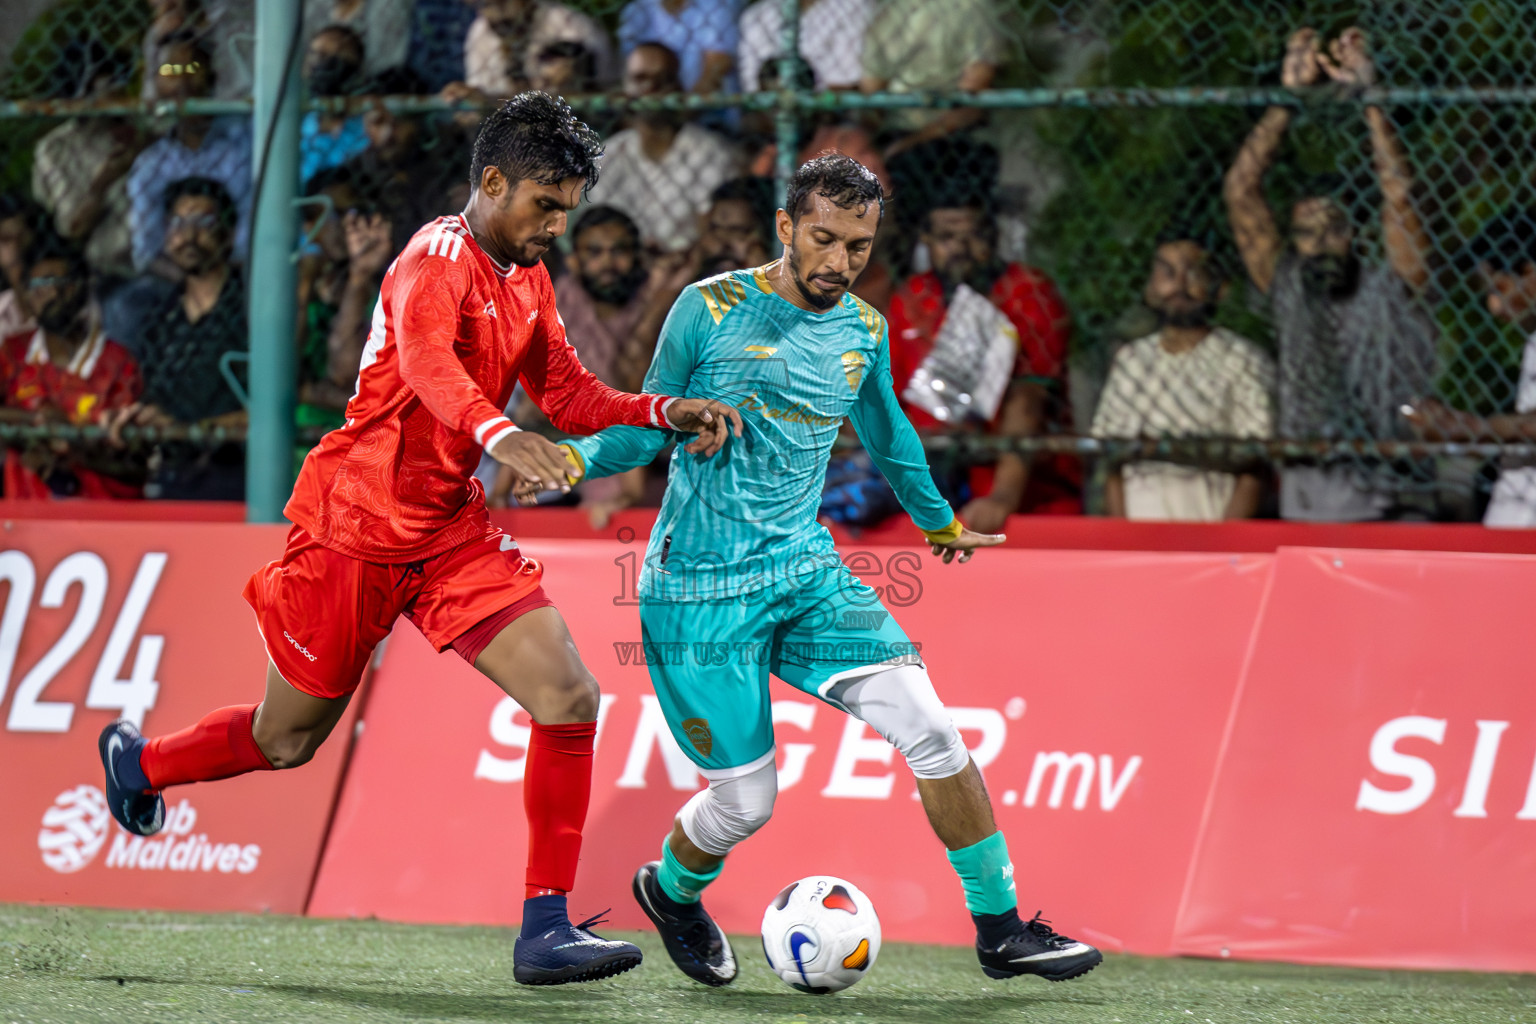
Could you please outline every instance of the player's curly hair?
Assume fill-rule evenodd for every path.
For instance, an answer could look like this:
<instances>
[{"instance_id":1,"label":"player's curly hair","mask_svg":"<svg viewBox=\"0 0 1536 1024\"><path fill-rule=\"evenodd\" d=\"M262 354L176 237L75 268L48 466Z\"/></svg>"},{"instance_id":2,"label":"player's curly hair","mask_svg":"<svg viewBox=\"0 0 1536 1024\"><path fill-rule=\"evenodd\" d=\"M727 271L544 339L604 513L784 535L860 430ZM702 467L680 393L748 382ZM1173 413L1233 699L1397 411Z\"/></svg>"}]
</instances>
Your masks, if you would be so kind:
<instances>
[{"instance_id":1,"label":"player's curly hair","mask_svg":"<svg viewBox=\"0 0 1536 1024\"><path fill-rule=\"evenodd\" d=\"M597 161L603 151L601 139L591 128L577 118L565 100L537 91L528 91L511 98L484 119L474 144L471 168L471 186L478 189L486 166L496 166L512 184L522 180L531 180L543 185L553 185L573 177L582 177L588 190L598 181Z\"/></svg>"},{"instance_id":2,"label":"player's curly hair","mask_svg":"<svg viewBox=\"0 0 1536 1024\"><path fill-rule=\"evenodd\" d=\"M798 221L810 197L817 195L824 197L843 209L877 204L883 217L885 199L883 187L873 172L857 161L841 153L826 152L800 166L790 182L785 207L794 223Z\"/></svg>"}]
</instances>

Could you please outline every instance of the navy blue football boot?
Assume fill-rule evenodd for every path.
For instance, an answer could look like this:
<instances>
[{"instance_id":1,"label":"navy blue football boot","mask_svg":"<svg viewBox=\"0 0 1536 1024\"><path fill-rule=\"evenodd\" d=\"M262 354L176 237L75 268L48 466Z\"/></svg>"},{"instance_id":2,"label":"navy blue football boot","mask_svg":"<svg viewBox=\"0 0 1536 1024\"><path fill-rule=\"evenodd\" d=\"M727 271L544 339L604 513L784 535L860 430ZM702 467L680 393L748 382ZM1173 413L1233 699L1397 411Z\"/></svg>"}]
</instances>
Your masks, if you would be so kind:
<instances>
[{"instance_id":1,"label":"navy blue football boot","mask_svg":"<svg viewBox=\"0 0 1536 1024\"><path fill-rule=\"evenodd\" d=\"M159 792L152 790L140 764L140 755L146 743L135 726L126 721L119 720L106 727L99 736L98 746L105 773L107 802L112 816L124 828L135 835L150 836L160 831L165 820L165 803Z\"/></svg>"},{"instance_id":2,"label":"navy blue football boot","mask_svg":"<svg viewBox=\"0 0 1536 1024\"><path fill-rule=\"evenodd\" d=\"M552 985L600 980L636 968L642 961L642 953L634 943L605 939L591 932L590 928L601 923L601 913L574 926L568 921L565 896L545 895L526 901L522 932L514 946L514 980L524 985Z\"/></svg>"}]
</instances>

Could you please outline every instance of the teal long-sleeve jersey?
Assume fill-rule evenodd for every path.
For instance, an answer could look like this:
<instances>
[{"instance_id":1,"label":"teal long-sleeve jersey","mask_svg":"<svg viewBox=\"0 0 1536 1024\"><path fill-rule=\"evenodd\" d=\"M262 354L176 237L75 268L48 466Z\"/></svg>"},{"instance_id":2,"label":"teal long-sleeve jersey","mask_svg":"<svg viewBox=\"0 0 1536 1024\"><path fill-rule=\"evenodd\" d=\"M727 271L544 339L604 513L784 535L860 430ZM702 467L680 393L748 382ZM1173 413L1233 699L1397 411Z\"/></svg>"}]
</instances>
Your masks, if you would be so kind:
<instances>
[{"instance_id":1,"label":"teal long-sleeve jersey","mask_svg":"<svg viewBox=\"0 0 1536 1024\"><path fill-rule=\"evenodd\" d=\"M680 444L671 455L668 483L639 582L639 596L672 601L704 601L741 595L839 563L830 535L817 519L827 466L840 424L847 417L916 525L931 538L947 542L959 534L959 523L932 481L919 438L899 406L892 385L887 326L879 312L850 294L822 314L804 310L775 293L766 275L773 265L716 276L686 288L671 308L643 388L646 392L722 400L739 409L745 430L712 457L688 454ZM562 440L581 460L587 478L609 476L651 462L670 438L664 432L617 425L590 437Z\"/></svg>"}]
</instances>

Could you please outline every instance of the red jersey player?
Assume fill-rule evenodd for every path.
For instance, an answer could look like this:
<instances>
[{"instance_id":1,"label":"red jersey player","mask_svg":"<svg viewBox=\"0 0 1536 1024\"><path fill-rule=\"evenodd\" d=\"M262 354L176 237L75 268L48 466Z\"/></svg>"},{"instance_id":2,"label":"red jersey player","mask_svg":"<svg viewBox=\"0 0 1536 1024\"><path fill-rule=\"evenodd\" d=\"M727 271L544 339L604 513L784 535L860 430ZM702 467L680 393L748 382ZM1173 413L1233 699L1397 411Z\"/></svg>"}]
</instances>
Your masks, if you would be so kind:
<instances>
[{"instance_id":1,"label":"red jersey player","mask_svg":"<svg viewBox=\"0 0 1536 1024\"><path fill-rule=\"evenodd\" d=\"M543 568L489 521L481 485L472 476L483 448L517 475L520 494L568 485L566 456L544 437L519 431L501 413L519 379L558 429L588 433L613 423L697 432L688 450L714 454L741 420L734 410L707 400L619 393L582 368L566 338L542 258L595 174L600 142L562 100L525 92L486 117L473 148L471 200L462 214L438 219L419 230L385 275L345 425L329 434L307 457L285 513L293 524L284 556L256 573L245 587L270 657L262 703L219 709L182 732L145 740L129 722L113 723L100 736L109 803L116 821L139 835L154 834L163 824L163 788L306 763L339 720L373 650L403 613L440 650L452 648L516 700L534 719L523 792L530 833L524 920L514 951L514 977L526 984L555 984L608 977L638 965L642 954L633 944L605 940L568 921L564 896L573 884L588 796L599 687L578 656L563 620L539 586Z\"/></svg>"}]
</instances>

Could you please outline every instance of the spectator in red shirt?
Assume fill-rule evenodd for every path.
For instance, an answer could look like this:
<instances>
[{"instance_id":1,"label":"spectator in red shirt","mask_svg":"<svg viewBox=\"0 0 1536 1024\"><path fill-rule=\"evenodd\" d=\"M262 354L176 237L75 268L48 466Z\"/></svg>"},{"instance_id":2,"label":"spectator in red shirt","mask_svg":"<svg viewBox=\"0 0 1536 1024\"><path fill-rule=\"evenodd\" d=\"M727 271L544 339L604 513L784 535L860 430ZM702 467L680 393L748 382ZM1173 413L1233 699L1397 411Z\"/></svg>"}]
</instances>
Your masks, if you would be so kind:
<instances>
[{"instance_id":1,"label":"spectator in red shirt","mask_svg":"<svg viewBox=\"0 0 1536 1024\"><path fill-rule=\"evenodd\" d=\"M988 298L1011 322L1019 337L1016 360L999 409L989 422L963 424L960 429L981 429L994 436L1022 437L1070 430L1070 413L1066 398L1066 360L1071 318L1052 281L1040 270L1016 263L1005 264L996 257L996 227L985 199L974 197L929 209L921 234L933 269L907 279L893 296L889 313L892 373L898 395L902 395L913 375L932 350L957 288L964 286ZM954 488L961 503L960 519L981 532L998 532L1010 513L1080 514L1080 467L1072 456L1041 456L1031 460L1004 453L993 466L975 466ZM903 398L911 422L922 432L946 426Z\"/></svg>"},{"instance_id":2,"label":"spectator in red shirt","mask_svg":"<svg viewBox=\"0 0 1536 1024\"><path fill-rule=\"evenodd\" d=\"M12 335L0 343L0 391L4 402L0 420L25 423L83 425L101 422L108 411L134 403L143 389L139 368L127 350L105 336L93 307L88 302L88 267L81 252L48 235L30 253L26 283L29 306L36 311L37 328ZM44 499L54 496L111 499L142 497L142 474L115 451L107 447L55 440L34 442L21 449L6 450L4 484L6 497Z\"/></svg>"}]
</instances>

